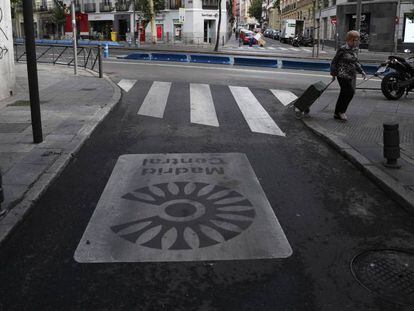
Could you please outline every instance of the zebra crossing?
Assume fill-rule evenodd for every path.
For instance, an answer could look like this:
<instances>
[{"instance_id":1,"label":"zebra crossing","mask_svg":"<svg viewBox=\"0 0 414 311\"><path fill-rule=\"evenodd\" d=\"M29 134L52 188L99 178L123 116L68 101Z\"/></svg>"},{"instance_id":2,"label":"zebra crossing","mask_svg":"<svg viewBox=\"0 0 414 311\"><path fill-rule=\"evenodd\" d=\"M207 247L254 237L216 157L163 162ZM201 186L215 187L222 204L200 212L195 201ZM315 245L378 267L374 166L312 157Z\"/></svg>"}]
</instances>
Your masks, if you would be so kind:
<instances>
[{"instance_id":1,"label":"zebra crossing","mask_svg":"<svg viewBox=\"0 0 414 311\"><path fill-rule=\"evenodd\" d=\"M251 47L247 45L246 45L238 47L239 46L226 46L222 49L236 51L244 50L248 51L249 50L260 50L264 52L293 52L297 53L299 52L308 53L308 54L312 53L312 47L308 48L309 47L294 47L266 46L262 47L257 45L255 45ZM327 52L322 50L318 50L320 54L326 54Z\"/></svg>"},{"instance_id":2,"label":"zebra crossing","mask_svg":"<svg viewBox=\"0 0 414 311\"><path fill-rule=\"evenodd\" d=\"M248 87L238 86L226 86L230 93L248 126L251 132L286 137L285 132L278 126L276 122L263 106L255 95ZM211 87L209 84L193 83L189 83L190 119L190 123L215 127L219 127L220 123L213 98ZM150 86L136 114L155 118L163 118L167 107L172 86L172 82L153 81ZM295 94L287 90L269 89L270 92L273 96L275 104L288 105L298 97ZM137 80L121 80L118 84L125 92L129 92L133 87Z\"/></svg>"}]
</instances>

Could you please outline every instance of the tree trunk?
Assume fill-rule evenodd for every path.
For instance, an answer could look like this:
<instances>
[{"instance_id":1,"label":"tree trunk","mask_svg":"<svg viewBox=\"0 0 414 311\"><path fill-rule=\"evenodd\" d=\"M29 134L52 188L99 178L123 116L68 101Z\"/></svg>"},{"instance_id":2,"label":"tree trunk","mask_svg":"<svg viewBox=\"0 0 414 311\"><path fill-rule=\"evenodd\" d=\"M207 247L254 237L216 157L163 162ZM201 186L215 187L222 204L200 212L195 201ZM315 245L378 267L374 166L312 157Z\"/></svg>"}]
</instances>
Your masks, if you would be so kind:
<instances>
[{"instance_id":1,"label":"tree trunk","mask_svg":"<svg viewBox=\"0 0 414 311\"><path fill-rule=\"evenodd\" d=\"M223 0L219 0L218 2L219 16L217 31L216 41L214 51L218 51L218 48L220 40L220 33L221 17L221 1Z\"/></svg>"}]
</instances>

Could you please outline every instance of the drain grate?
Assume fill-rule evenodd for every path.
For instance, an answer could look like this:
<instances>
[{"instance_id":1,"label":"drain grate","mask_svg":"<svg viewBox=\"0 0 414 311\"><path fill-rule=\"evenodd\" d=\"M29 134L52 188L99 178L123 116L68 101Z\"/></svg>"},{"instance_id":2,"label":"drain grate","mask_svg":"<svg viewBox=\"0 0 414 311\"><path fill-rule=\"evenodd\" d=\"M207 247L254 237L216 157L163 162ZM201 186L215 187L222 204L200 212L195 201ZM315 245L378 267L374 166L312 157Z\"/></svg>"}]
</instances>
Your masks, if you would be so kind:
<instances>
[{"instance_id":1,"label":"drain grate","mask_svg":"<svg viewBox=\"0 0 414 311\"><path fill-rule=\"evenodd\" d=\"M397 250L369 250L355 256L351 263L351 268L353 275L361 285L373 293L381 296L382 298L395 303L407 305L414 305L414 253Z\"/></svg>"}]
</instances>

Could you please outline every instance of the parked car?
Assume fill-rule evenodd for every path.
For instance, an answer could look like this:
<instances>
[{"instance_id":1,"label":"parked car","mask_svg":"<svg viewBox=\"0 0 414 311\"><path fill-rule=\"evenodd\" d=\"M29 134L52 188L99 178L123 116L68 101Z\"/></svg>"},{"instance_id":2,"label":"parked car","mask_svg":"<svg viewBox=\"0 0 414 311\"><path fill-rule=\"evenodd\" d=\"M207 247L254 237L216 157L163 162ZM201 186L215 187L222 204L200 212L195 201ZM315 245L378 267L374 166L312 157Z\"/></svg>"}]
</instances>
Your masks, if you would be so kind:
<instances>
[{"instance_id":1,"label":"parked car","mask_svg":"<svg viewBox=\"0 0 414 311\"><path fill-rule=\"evenodd\" d=\"M263 35L266 37L271 37L273 36L274 30L270 28L268 28L264 31Z\"/></svg>"},{"instance_id":2,"label":"parked car","mask_svg":"<svg viewBox=\"0 0 414 311\"><path fill-rule=\"evenodd\" d=\"M273 30L272 36L271 37L276 40L279 40L280 36L280 31L278 30Z\"/></svg>"},{"instance_id":3,"label":"parked car","mask_svg":"<svg viewBox=\"0 0 414 311\"><path fill-rule=\"evenodd\" d=\"M256 39L254 38L255 34L254 32L249 30L243 29L240 32L240 39L242 40L243 44L249 44L250 42L251 37L253 41L252 44L256 44L258 43Z\"/></svg>"}]
</instances>

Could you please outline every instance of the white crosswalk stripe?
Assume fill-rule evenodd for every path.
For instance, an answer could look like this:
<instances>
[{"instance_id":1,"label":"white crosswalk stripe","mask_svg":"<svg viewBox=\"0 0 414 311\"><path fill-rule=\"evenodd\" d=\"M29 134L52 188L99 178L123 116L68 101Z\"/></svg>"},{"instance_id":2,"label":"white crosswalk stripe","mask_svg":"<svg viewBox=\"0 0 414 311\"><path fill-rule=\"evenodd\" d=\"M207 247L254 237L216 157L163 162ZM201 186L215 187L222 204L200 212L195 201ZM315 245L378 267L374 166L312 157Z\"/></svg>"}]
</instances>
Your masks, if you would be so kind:
<instances>
[{"instance_id":1,"label":"white crosswalk stripe","mask_svg":"<svg viewBox=\"0 0 414 311\"><path fill-rule=\"evenodd\" d=\"M205 84L190 84L190 92L191 114L191 123L201 124L205 125L214 126L218 127L219 125L211 93L209 85Z\"/></svg>"},{"instance_id":2,"label":"white crosswalk stripe","mask_svg":"<svg viewBox=\"0 0 414 311\"><path fill-rule=\"evenodd\" d=\"M285 106L289 105L292 102L297 99L297 96L291 92L286 90L278 90L272 89L270 90L279 101Z\"/></svg>"},{"instance_id":3,"label":"white crosswalk stripe","mask_svg":"<svg viewBox=\"0 0 414 311\"><path fill-rule=\"evenodd\" d=\"M171 86L172 82L161 82L155 81L152 85L145 99L138 112L139 115L143 115L161 118L163 117L167 101Z\"/></svg>"},{"instance_id":4,"label":"white crosswalk stripe","mask_svg":"<svg viewBox=\"0 0 414 311\"><path fill-rule=\"evenodd\" d=\"M248 87L232 86L228 86L230 92L248 125L252 132L281 136L286 136L273 119L267 112L252 92ZM215 127L219 127L220 123L217 114L216 109L211 90L210 85L206 84L190 83L189 87L190 103L189 111L191 123ZM149 89L141 106L137 113L141 115L159 118L163 118L172 85L172 82L164 82L154 81ZM271 89L270 91L284 107L288 105L298 97L290 91L284 90Z\"/></svg>"},{"instance_id":5,"label":"white crosswalk stripe","mask_svg":"<svg viewBox=\"0 0 414 311\"><path fill-rule=\"evenodd\" d=\"M133 80L123 79L118 83L118 86L122 88L125 92L128 92L135 84L137 80Z\"/></svg>"},{"instance_id":6,"label":"white crosswalk stripe","mask_svg":"<svg viewBox=\"0 0 414 311\"><path fill-rule=\"evenodd\" d=\"M258 101L248 87L229 86L230 89L242 113L250 128L254 132L263 133L282 136L286 136Z\"/></svg>"}]
</instances>

